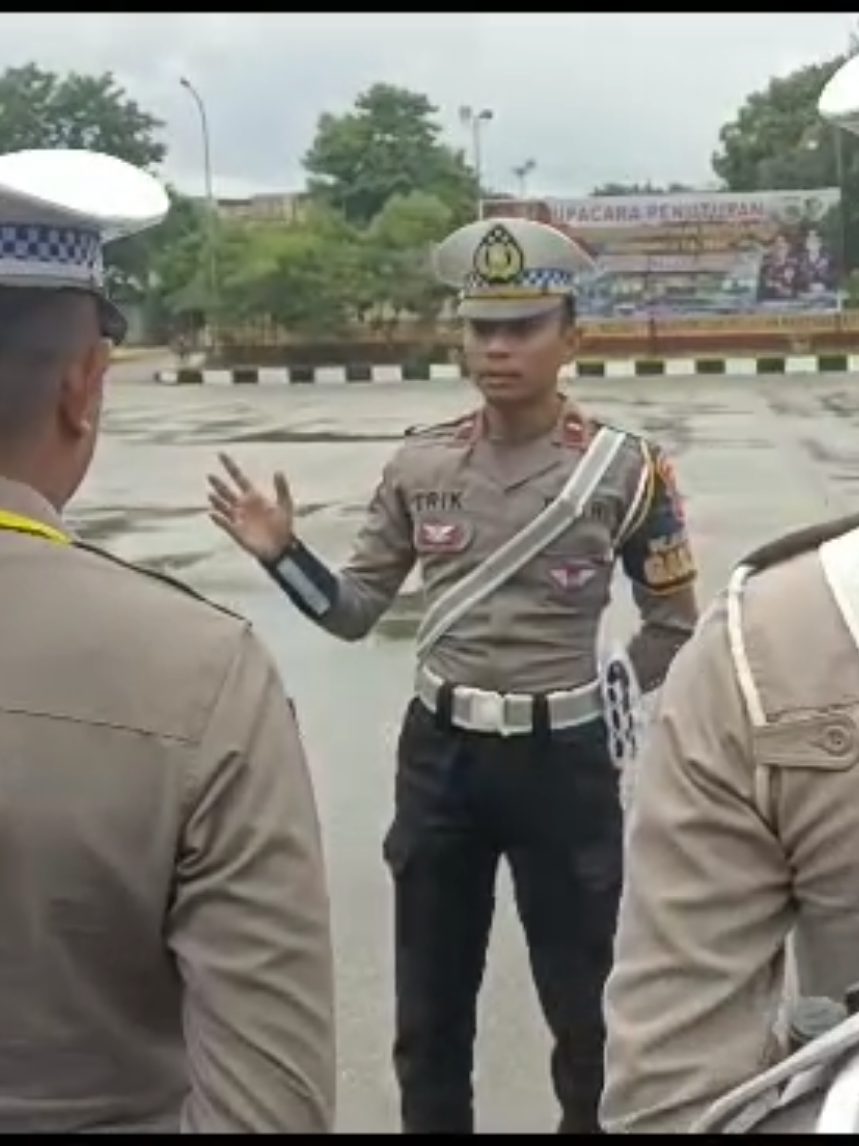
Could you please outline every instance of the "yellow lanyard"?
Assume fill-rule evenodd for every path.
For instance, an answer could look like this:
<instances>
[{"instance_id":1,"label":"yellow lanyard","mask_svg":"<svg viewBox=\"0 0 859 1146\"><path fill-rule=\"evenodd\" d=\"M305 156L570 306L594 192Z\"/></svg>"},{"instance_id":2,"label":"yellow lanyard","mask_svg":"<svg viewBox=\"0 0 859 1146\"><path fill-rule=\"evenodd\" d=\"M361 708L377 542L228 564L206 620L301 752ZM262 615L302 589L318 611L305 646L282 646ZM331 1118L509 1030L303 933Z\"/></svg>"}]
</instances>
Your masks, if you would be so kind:
<instances>
[{"instance_id":1,"label":"yellow lanyard","mask_svg":"<svg viewBox=\"0 0 859 1146\"><path fill-rule=\"evenodd\" d=\"M60 544L71 544L71 540L64 532L25 516L6 511L0 509L0 531L17 532L39 537Z\"/></svg>"}]
</instances>

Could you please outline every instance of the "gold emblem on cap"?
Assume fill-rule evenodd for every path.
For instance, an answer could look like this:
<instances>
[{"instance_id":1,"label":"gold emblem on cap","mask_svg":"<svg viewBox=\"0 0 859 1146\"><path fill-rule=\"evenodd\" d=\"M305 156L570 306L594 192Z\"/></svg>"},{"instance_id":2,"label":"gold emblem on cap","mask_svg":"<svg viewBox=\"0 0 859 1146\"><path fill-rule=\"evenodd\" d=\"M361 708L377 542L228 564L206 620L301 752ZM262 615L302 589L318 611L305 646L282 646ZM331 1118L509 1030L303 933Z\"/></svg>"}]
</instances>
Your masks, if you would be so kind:
<instances>
[{"instance_id":1,"label":"gold emblem on cap","mask_svg":"<svg viewBox=\"0 0 859 1146\"><path fill-rule=\"evenodd\" d=\"M511 233L504 226L497 224L490 229L481 241L474 254L473 267L477 275L488 285L503 285L512 283L520 278L525 268L525 257L520 245Z\"/></svg>"}]
</instances>

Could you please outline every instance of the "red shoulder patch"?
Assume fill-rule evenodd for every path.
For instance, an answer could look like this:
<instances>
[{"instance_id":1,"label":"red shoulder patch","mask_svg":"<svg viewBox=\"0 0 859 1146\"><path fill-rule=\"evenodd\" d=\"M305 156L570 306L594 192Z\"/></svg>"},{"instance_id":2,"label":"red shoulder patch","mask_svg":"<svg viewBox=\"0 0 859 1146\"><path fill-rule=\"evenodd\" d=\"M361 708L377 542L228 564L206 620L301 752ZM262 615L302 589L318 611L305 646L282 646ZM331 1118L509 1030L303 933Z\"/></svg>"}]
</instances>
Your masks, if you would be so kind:
<instances>
[{"instance_id":1,"label":"red shoulder patch","mask_svg":"<svg viewBox=\"0 0 859 1146\"><path fill-rule=\"evenodd\" d=\"M456 443L470 443L478 436L480 429L481 422L479 414L473 413L466 416L453 426L454 432L453 436Z\"/></svg>"},{"instance_id":2,"label":"red shoulder patch","mask_svg":"<svg viewBox=\"0 0 859 1146\"><path fill-rule=\"evenodd\" d=\"M590 424L580 413L570 412L564 417L561 428L561 439L563 444L572 448L582 449L589 443L592 433Z\"/></svg>"}]
</instances>

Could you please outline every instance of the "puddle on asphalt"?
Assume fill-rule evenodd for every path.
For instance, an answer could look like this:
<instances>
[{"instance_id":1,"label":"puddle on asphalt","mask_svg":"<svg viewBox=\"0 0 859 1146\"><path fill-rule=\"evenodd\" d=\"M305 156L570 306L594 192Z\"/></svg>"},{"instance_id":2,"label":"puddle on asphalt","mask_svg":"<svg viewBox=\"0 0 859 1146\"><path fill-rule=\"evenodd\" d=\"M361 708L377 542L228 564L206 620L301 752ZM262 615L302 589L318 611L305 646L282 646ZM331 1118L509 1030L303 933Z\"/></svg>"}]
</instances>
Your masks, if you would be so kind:
<instances>
[{"instance_id":1,"label":"puddle on asphalt","mask_svg":"<svg viewBox=\"0 0 859 1146\"><path fill-rule=\"evenodd\" d=\"M158 555L147 554L146 558L135 563L151 570L173 576L180 576L185 572L211 559L212 555L211 548L190 553Z\"/></svg>"},{"instance_id":2,"label":"puddle on asphalt","mask_svg":"<svg viewBox=\"0 0 859 1146\"><path fill-rule=\"evenodd\" d=\"M855 423L859 414L859 401L855 392L841 391L837 391L819 395L818 400L820 407L827 412L840 420Z\"/></svg>"}]
</instances>

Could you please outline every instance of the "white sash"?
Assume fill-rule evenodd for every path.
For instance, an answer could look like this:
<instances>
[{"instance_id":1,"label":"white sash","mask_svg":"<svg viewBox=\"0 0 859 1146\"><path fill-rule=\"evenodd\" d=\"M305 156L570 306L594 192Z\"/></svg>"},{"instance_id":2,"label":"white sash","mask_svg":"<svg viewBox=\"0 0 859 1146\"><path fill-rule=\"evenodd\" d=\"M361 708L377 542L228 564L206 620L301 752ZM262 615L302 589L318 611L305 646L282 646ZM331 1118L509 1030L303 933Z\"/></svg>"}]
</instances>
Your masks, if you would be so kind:
<instances>
[{"instance_id":1,"label":"white sash","mask_svg":"<svg viewBox=\"0 0 859 1146\"><path fill-rule=\"evenodd\" d=\"M597 433L585 454L557 498L532 521L469 574L434 602L423 617L416 637L418 665L423 664L434 646L451 627L531 560L581 516L625 442L627 434L609 427L603 427Z\"/></svg>"},{"instance_id":2,"label":"white sash","mask_svg":"<svg viewBox=\"0 0 859 1146\"><path fill-rule=\"evenodd\" d=\"M852 1016L779 1063L736 1088L713 1104L690 1128L690 1134L729 1133L745 1133L769 1113L796 1096L801 1087L797 1085L801 1076L808 1075L807 1082L828 1091L823 1101L816 1133L834 1132L832 1124L844 1109L841 1092L821 1070L844 1060L843 1073L834 1078L849 1077L856 1086L856 1053L859 1049L859 1016ZM855 1114L856 1106L854 1089L851 1112ZM855 1133L855 1126L848 1132Z\"/></svg>"}]
</instances>

